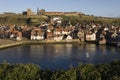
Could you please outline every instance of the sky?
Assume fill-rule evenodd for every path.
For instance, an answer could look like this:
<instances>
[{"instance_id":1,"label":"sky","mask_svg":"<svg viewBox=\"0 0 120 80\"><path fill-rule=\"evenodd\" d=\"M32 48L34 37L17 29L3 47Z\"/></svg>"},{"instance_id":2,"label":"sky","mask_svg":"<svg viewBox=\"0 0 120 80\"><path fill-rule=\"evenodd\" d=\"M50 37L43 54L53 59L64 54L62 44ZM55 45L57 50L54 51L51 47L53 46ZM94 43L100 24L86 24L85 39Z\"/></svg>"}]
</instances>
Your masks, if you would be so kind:
<instances>
[{"instance_id":1,"label":"sky","mask_svg":"<svg viewBox=\"0 0 120 80\"><path fill-rule=\"evenodd\" d=\"M87 15L101 16L104 17L120 17L120 0L0 0L0 13L9 12L22 13L22 12L27 10L27 9L31 8L33 12L36 12L38 7L40 9L45 9L45 11L53 11L64 12L68 12L72 11L81 12Z\"/></svg>"}]
</instances>

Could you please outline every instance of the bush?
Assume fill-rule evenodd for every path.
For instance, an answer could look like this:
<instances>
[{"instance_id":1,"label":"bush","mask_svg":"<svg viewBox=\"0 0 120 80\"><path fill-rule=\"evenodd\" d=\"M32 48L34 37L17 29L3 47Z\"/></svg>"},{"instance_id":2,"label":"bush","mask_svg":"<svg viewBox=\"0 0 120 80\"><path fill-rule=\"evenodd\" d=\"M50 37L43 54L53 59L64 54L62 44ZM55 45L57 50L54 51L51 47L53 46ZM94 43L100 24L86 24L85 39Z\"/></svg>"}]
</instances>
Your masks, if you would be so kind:
<instances>
[{"instance_id":1,"label":"bush","mask_svg":"<svg viewBox=\"0 0 120 80\"><path fill-rule=\"evenodd\" d=\"M40 78L39 71L40 73L40 68L38 66L31 64L24 64L26 65L22 64L18 64L12 65L6 64L2 64L0 68L1 73L0 71L0 73L1 77L0 75L0 80L36 80L37 79L38 80Z\"/></svg>"},{"instance_id":2,"label":"bush","mask_svg":"<svg viewBox=\"0 0 120 80\"><path fill-rule=\"evenodd\" d=\"M74 68L72 67L71 69L62 71L53 71L55 72L48 70L41 70L37 65L31 64L16 64L12 65L8 63L4 62L6 63L0 64L0 80L120 80L120 61L118 60L119 61L115 61L109 64L91 65L93 64L80 64L78 67Z\"/></svg>"},{"instance_id":3,"label":"bush","mask_svg":"<svg viewBox=\"0 0 120 80\"><path fill-rule=\"evenodd\" d=\"M99 72L97 70L95 66L91 64L80 64L80 65L77 69L77 75L78 73L77 80L101 80L101 76Z\"/></svg>"}]
</instances>

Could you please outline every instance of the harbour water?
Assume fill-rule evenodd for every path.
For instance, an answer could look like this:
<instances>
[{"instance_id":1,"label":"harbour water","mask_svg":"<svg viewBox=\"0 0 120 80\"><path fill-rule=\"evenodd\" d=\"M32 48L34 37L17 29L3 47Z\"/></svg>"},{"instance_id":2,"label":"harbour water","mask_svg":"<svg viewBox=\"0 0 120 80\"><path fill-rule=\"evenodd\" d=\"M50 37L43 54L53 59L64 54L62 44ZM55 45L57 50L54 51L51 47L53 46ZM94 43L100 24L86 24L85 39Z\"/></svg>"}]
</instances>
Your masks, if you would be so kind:
<instances>
[{"instance_id":1,"label":"harbour water","mask_svg":"<svg viewBox=\"0 0 120 80\"><path fill-rule=\"evenodd\" d=\"M26 64L27 63L37 64L38 65L43 69L57 70L60 69L64 70L68 69L73 66L75 67L78 66L79 63L86 63L97 64L108 63L118 59L120 59L120 48L113 47L104 45L100 45L100 46L93 44L60 44L43 44L39 45L22 45L13 47L0 50L0 63L4 63L2 62L6 61L12 64L18 63L22 63Z\"/></svg>"}]
</instances>

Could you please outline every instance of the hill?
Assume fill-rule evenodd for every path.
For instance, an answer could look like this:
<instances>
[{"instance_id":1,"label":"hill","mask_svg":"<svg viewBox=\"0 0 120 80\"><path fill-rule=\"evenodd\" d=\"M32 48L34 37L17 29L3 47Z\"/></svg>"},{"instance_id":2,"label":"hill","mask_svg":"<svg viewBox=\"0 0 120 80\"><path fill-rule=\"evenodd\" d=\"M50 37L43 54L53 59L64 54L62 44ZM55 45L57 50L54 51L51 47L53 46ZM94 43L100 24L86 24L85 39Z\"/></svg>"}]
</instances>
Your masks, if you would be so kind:
<instances>
[{"instance_id":1,"label":"hill","mask_svg":"<svg viewBox=\"0 0 120 80\"><path fill-rule=\"evenodd\" d=\"M120 18L114 18L102 17L98 17L91 15L76 15L78 16L72 15L67 16L69 15L41 15L37 16L39 15L27 16L20 14L0 14L0 24L2 25L11 24L26 25L36 25L41 23L45 21L48 22L49 22L50 18L56 17L60 16L58 17L62 17L63 21L69 22L70 21L72 25L76 25L74 24L79 23L84 24L93 22L96 23L107 25L112 25L119 26L120 24Z\"/></svg>"}]
</instances>

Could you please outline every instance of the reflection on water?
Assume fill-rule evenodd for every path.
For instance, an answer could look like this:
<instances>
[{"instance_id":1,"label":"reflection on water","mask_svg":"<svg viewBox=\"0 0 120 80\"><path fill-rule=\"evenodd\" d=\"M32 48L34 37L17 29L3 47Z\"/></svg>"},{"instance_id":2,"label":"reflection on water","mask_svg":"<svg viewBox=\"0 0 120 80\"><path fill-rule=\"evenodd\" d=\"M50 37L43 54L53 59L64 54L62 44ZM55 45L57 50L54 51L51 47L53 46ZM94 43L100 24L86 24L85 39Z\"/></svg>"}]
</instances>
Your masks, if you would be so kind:
<instances>
[{"instance_id":1,"label":"reflection on water","mask_svg":"<svg viewBox=\"0 0 120 80\"><path fill-rule=\"evenodd\" d=\"M107 46L99 46L92 44L84 44L80 45L76 44L49 44L47 45L26 45L14 47L6 49L0 50L0 63L1 63L6 60L7 61L11 63L33 63L38 65L43 69L48 69L48 68L52 70L61 69L68 69L71 65L76 66L77 66L80 62L87 63L97 64L110 62L116 59L120 59L120 48L118 48Z\"/></svg>"}]
</instances>

